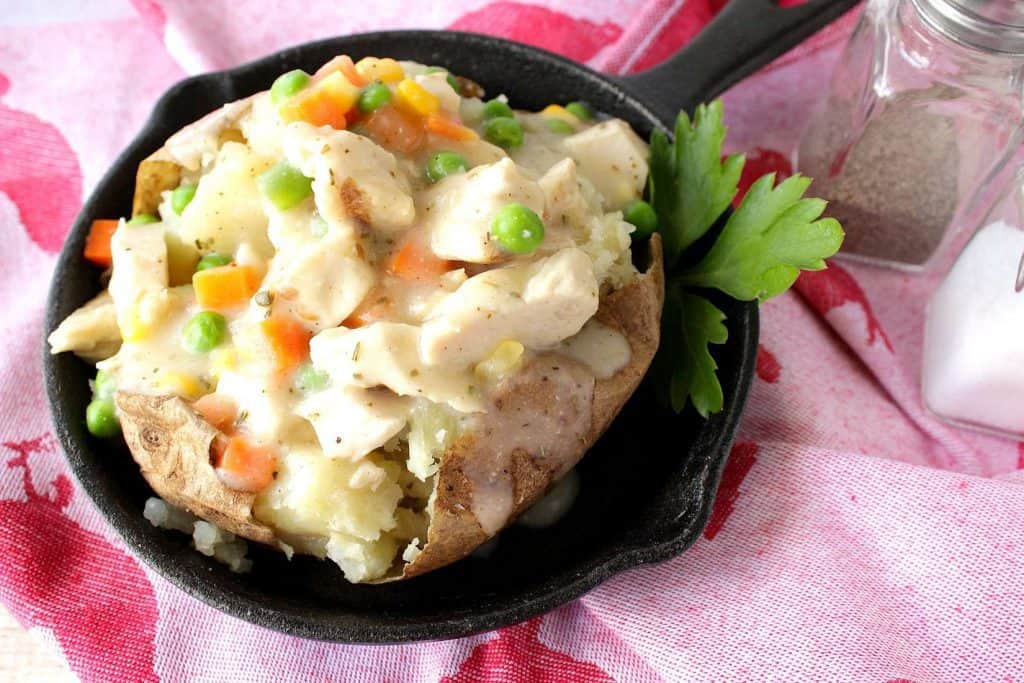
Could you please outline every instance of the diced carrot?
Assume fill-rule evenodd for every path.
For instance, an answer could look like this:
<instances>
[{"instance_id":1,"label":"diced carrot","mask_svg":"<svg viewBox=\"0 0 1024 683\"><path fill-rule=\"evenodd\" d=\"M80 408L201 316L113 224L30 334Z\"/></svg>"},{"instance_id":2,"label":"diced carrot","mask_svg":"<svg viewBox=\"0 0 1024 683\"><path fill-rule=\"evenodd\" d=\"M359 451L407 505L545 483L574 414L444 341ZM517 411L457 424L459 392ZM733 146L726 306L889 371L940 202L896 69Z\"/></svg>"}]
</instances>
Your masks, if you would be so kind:
<instances>
[{"instance_id":1,"label":"diced carrot","mask_svg":"<svg viewBox=\"0 0 1024 683\"><path fill-rule=\"evenodd\" d=\"M314 75L314 79L319 79L339 70L355 86L362 87L368 84L368 81L356 70L354 62L348 55L341 55L331 59L321 67Z\"/></svg>"},{"instance_id":2,"label":"diced carrot","mask_svg":"<svg viewBox=\"0 0 1024 683\"><path fill-rule=\"evenodd\" d=\"M463 141L476 140L478 136L476 132L458 122L439 114L432 114L426 118L426 127L429 132L444 138L459 141Z\"/></svg>"},{"instance_id":3,"label":"diced carrot","mask_svg":"<svg viewBox=\"0 0 1024 683\"><path fill-rule=\"evenodd\" d=\"M347 125L346 115L354 106L359 95L359 88L352 84L341 72L334 72L285 101L278 110L285 121L304 121L315 126L329 125L337 129L345 129Z\"/></svg>"},{"instance_id":4,"label":"diced carrot","mask_svg":"<svg viewBox=\"0 0 1024 683\"><path fill-rule=\"evenodd\" d=\"M243 436L237 435L229 438L223 449L211 448L212 463L223 483L230 488L238 491L255 493L264 489L272 482L277 465L277 458L275 453L270 447L258 444Z\"/></svg>"},{"instance_id":5,"label":"diced carrot","mask_svg":"<svg viewBox=\"0 0 1024 683\"><path fill-rule=\"evenodd\" d=\"M200 270L192 275L192 282L199 305L203 308L216 310L230 308L244 304L257 290L259 285L259 277L252 267L233 264Z\"/></svg>"},{"instance_id":6,"label":"diced carrot","mask_svg":"<svg viewBox=\"0 0 1024 683\"><path fill-rule=\"evenodd\" d=\"M387 270L394 275L405 280L435 280L446 272L453 269L454 263L438 257L432 252L423 236L416 234L411 234L405 238L396 252L392 254L387 263Z\"/></svg>"},{"instance_id":7,"label":"diced carrot","mask_svg":"<svg viewBox=\"0 0 1024 683\"><path fill-rule=\"evenodd\" d=\"M385 106L378 109L365 119L363 125L366 132L374 141L391 151L406 154L412 154L422 146L426 138L424 122L423 118L410 115L399 111L392 106Z\"/></svg>"},{"instance_id":8,"label":"diced carrot","mask_svg":"<svg viewBox=\"0 0 1024 683\"><path fill-rule=\"evenodd\" d=\"M262 321L261 326L263 332L269 342L275 357L277 371L282 374L290 372L307 360L309 353L309 342L312 334L300 321L289 315L276 314Z\"/></svg>"},{"instance_id":9,"label":"diced carrot","mask_svg":"<svg viewBox=\"0 0 1024 683\"><path fill-rule=\"evenodd\" d=\"M83 256L91 262L101 266L108 267L112 265L111 239L119 224L119 220L109 219L100 219L92 221L86 240Z\"/></svg>"},{"instance_id":10,"label":"diced carrot","mask_svg":"<svg viewBox=\"0 0 1024 683\"><path fill-rule=\"evenodd\" d=\"M222 432L228 434L233 431L238 412L237 405L230 397L214 392L201 397L192 404L193 409L212 426Z\"/></svg>"}]
</instances>

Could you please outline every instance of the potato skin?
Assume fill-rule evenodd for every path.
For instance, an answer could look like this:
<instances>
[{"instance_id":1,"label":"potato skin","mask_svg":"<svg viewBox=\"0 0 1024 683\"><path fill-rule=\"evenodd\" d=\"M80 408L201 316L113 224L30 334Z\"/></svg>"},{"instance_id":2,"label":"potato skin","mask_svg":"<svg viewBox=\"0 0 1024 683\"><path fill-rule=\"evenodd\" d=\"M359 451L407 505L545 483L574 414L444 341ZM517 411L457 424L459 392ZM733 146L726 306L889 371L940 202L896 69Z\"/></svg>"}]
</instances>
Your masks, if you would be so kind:
<instances>
[{"instance_id":1,"label":"potato skin","mask_svg":"<svg viewBox=\"0 0 1024 683\"><path fill-rule=\"evenodd\" d=\"M628 364L611 377L594 381L588 430L578 436L576 446L542 459L535 453L518 450L511 454L509 470L513 489L513 507L509 518L511 522L544 494L550 486L573 467L604 432L640 383L654 357L660 338L660 320L664 297L664 278L661 239L657 234L651 238L648 268L634 283L603 298L595 319L627 336L631 349L631 358ZM404 570L399 579L407 579L462 559L489 538L472 512L473 484L466 471L469 462L499 457L480 434L468 433L462 435L440 459L436 494L432 506L427 542L422 551ZM518 387L495 409L499 412L513 410L525 404L544 411L560 399L550 382L537 382L528 386ZM518 425L506 423L508 429L519 429Z\"/></svg>"},{"instance_id":2,"label":"potato skin","mask_svg":"<svg viewBox=\"0 0 1024 683\"><path fill-rule=\"evenodd\" d=\"M253 518L252 510L256 494L239 492L228 488L220 480L210 462L210 445L219 432L201 418L180 398L173 396L154 396L116 392L115 401L125 439L145 479L161 498L237 535L262 543L274 543L275 537L273 530Z\"/></svg>"}]
</instances>

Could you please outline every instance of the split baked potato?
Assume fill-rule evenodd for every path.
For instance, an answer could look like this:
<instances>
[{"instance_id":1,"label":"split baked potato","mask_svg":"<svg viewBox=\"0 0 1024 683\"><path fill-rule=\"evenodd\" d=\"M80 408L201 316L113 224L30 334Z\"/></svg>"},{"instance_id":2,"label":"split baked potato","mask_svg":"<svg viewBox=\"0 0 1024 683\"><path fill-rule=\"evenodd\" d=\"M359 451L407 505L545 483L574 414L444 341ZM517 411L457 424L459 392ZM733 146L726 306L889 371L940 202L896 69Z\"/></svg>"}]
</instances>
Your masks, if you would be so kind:
<instances>
[{"instance_id":1,"label":"split baked potato","mask_svg":"<svg viewBox=\"0 0 1024 683\"><path fill-rule=\"evenodd\" d=\"M85 256L112 269L108 290L68 318L51 337L52 352L72 351L99 365L87 424L97 436L121 431L146 480L162 499L243 538L279 548L333 559L353 583L407 579L463 558L515 519L573 467L610 423L642 379L657 349L664 286L659 236L639 246L642 271L633 264L630 216L647 182L647 147L622 120L598 120L583 106L519 113L437 68L385 59L335 58L313 76L290 71L268 91L226 106L176 133L138 168L132 220L95 226Z\"/></svg>"}]
</instances>

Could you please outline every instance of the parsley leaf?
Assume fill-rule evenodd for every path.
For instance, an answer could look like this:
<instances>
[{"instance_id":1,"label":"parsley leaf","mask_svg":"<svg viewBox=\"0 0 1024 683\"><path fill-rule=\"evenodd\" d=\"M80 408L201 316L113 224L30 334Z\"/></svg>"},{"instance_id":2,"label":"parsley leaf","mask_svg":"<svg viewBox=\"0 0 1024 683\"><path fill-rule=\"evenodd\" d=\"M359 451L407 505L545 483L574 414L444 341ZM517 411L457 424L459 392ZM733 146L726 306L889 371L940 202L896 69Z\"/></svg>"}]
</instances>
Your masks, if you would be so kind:
<instances>
[{"instance_id":1,"label":"parsley leaf","mask_svg":"<svg viewBox=\"0 0 1024 683\"><path fill-rule=\"evenodd\" d=\"M709 347L727 342L726 314L690 288L717 289L738 300L762 302L787 290L803 270L825 269L825 259L839 251L844 231L835 219L821 217L826 205L823 200L803 197L811 181L797 174L776 186L774 174L764 176L752 185L738 208L732 213L707 253L695 265L679 267L680 256L709 230L726 211L735 196L745 160L741 154L722 160L721 151L726 132L721 100L697 107L692 123L684 111L677 119L673 144L661 132L652 133L650 151L649 200L658 214L659 231L665 245L666 299L662 322L662 340L655 362L655 376L664 378L671 407L680 413L689 401L704 418L723 409L723 391L717 377L717 365Z\"/></svg>"},{"instance_id":2,"label":"parsley leaf","mask_svg":"<svg viewBox=\"0 0 1024 683\"><path fill-rule=\"evenodd\" d=\"M727 130L723 124L723 106L719 99L708 105L702 104L697 107L692 123L686 112L681 112L676 121L673 144L658 130L652 134L650 145L650 199L659 217L659 223L666 227L661 231L664 242L667 268L672 269L685 249L706 233L735 197L745 159L743 155L732 155L722 163L721 152Z\"/></svg>"},{"instance_id":3,"label":"parsley leaf","mask_svg":"<svg viewBox=\"0 0 1024 683\"><path fill-rule=\"evenodd\" d=\"M678 287L674 287L667 293L665 307L665 335L669 344L666 348L666 358L670 353L672 358L669 391L670 402L675 412L681 412L690 399L700 415L705 417L722 409L724 400L722 388L717 376L717 365L708 348L710 344L724 344L728 337L728 331L724 323L726 315L704 297L684 291Z\"/></svg>"},{"instance_id":4,"label":"parsley leaf","mask_svg":"<svg viewBox=\"0 0 1024 683\"><path fill-rule=\"evenodd\" d=\"M762 177L753 184L737 210L730 216L719 237L705 257L693 267L682 272L679 277L681 283L692 286L718 289L739 300L762 302L787 290L795 281L801 270L820 270L826 268L825 259L838 251L843 239L843 230L834 218L820 218L827 204L824 200L802 197L812 180L796 174L773 188L775 176L770 174Z\"/></svg>"}]
</instances>

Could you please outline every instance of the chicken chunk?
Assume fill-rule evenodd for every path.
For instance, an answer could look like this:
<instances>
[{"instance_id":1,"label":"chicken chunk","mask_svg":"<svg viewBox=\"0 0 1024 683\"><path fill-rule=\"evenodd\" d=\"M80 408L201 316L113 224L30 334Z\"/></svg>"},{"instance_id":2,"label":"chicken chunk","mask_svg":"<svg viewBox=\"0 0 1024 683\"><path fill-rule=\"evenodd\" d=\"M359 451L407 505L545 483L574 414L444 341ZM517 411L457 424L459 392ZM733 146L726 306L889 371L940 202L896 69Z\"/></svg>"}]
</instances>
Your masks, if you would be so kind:
<instances>
[{"instance_id":1,"label":"chicken chunk","mask_svg":"<svg viewBox=\"0 0 1024 683\"><path fill-rule=\"evenodd\" d=\"M287 260L274 259L264 286L289 305L299 317L314 323L318 330L337 326L353 312L372 287L376 276L372 267L354 255L343 257L348 241L341 235L333 234L310 242L292 251Z\"/></svg>"},{"instance_id":2,"label":"chicken chunk","mask_svg":"<svg viewBox=\"0 0 1024 683\"><path fill-rule=\"evenodd\" d=\"M313 426L324 454L330 457L356 461L383 445L405 427L409 411L409 399L393 395L387 390L369 390L352 387L329 388L312 394L300 403L297 412L309 421Z\"/></svg>"},{"instance_id":3,"label":"chicken chunk","mask_svg":"<svg viewBox=\"0 0 1024 683\"><path fill-rule=\"evenodd\" d=\"M490 228L494 216L502 206L516 201L541 214L544 209L544 195L537 183L524 176L512 160L505 158L495 163L474 168L467 173L448 177L427 193L424 199L426 224L433 252L441 258L476 263L494 263L509 257L491 237Z\"/></svg>"},{"instance_id":4,"label":"chicken chunk","mask_svg":"<svg viewBox=\"0 0 1024 683\"><path fill-rule=\"evenodd\" d=\"M501 341L514 340L529 348L544 348L555 344L577 333L598 308L599 291L590 260L579 248L567 248L535 263L509 266L485 272L470 278L436 308L432 317L423 324L420 342L420 354L427 363L439 365L466 366L484 359Z\"/></svg>"},{"instance_id":5,"label":"chicken chunk","mask_svg":"<svg viewBox=\"0 0 1024 683\"><path fill-rule=\"evenodd\" d=\"M401 323L377 322L357 329L336 328L324 331L313 337L310 347L312 363L330 375L335 384L369 388L383 386L401 396L421 396L437 403L446 403L455 410L468 413L483 410L483 405L472 376L468 370L433 367L423 362L419 355L420 327Z\"/></svg>"},{"instance_id":6,"label":"chicken chunk","mask_svg":"<svg viewBox=\"0 0 1024 683\"><path fill-rule=\"evenodd\" d=\"M50 335L48 339L53 354L69 351L90 362L98 362L113 356L122 344L113 300L107 291L103 291L63 320L59 326Z\"/></svg>"},{"instance_id":7,"label":"chicken chunk","mask_svg":"<svg viewBox=\"0 0 1024 683\"><path fill-rule=\"evenodd\" d=\"M572 159L566 158L553 166L539 179L538 183L545 195L545 204L544 219L546 230L542 249L550 253L574 244L574 235L586 234L588 222L593 211L581 190L576 164Z\"/></svg>"},{"instance_id":8,"label":"chicken chunk","mask_svg":"<svg viewBox=\"0 0 1024 683\"><path fill-rule=\"evenodd\" d=\"M565 147L579 165L580 172L605 196L607 210L621 209L632 200L641 196L648 176L647 147L635 132L623 120L615 119L603 122L567 138L564 142Z\"/></svg>"},{"instance_id":9,"label":"chicken chunk","mask_svg":"<svg viewBox=\"0 0 1024 683\"><path fill-rule=\"evenodd\" d=\"M348 131L319 128L300 122L293 122L286 127L284 135L284 150L289 162L300 169L305 176L312 177L316 206L328 223L342 223L355 219L382 231L393 231L407 227L414 221L416 213L407 178L400 172L396 157L368 138Z\"/></svg>"},{"instance_id":10,"label":"chicken chunk","mask_svg":"<svg viewBox=\"0 0 1024 683\"><path fill-rule=\"evenodd\" d=\"M118 326L124 341L134 341L144 336L157 325L167 312L170 301L168 290L168 257L162 224L149 225L121 226L114 234L111 240L113 268L109 289L115 308Z\"/></svg>"},{"instance_id":11,"label":"chicken chunk","mask_svg":"<svg viewBox=\"0 0 1024 683\"><path fill-rule=\"evenodd\" d=\"M270 160L255 154L246 145L236 142L227 142L219 149L213 169L203 177L196 189L195 196L177 219L167 200L161 207L161 215L165 217L167 228L179 241L188 247L199 247L201 251L211 251L232 255L240 243L249 242L265 258L273 255L273 249L267 237L268 218L262 203L262 197L257 184L257 176L273 164Z\"/></svg>"}]
</instances>

